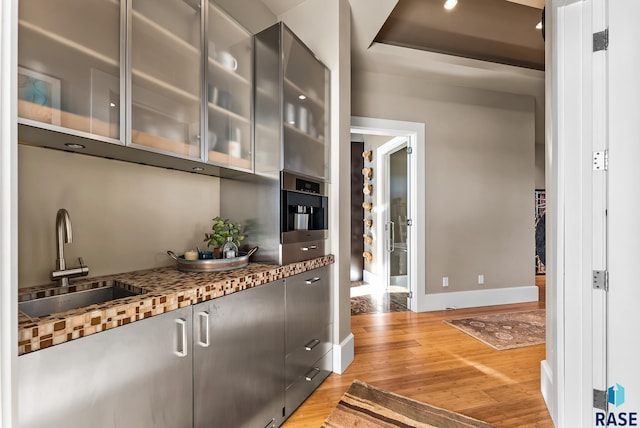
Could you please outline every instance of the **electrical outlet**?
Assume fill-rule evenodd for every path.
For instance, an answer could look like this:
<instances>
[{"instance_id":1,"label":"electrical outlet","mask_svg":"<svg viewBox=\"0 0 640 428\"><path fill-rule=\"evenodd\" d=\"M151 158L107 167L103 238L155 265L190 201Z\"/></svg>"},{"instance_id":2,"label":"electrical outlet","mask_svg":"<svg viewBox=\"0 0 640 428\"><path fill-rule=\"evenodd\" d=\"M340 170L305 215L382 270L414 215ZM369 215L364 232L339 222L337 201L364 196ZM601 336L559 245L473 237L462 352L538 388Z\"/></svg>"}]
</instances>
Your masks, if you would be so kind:
<instances>
[{"instance_id":1,"label":"electrical outlet","mask_svg":"<svg viewBox=\"0 0 640 428\"><path fill-rule=\"evenodd\" d=\"M478 274L478 283L479 285L483 285L484 283L484 275L480 274L479 276Z\"/></svg>"},{"instance_id":2,"label":"electrical outlet","mask_svg":"<svg viewBox=\"0 0 640 428\"><path fill-rule=\"evenodd\" d=\"M442 284L443 287L448 287L449 285L448 281L449 283L448 277L443 277Z\"/></svg>"}]
</instances>

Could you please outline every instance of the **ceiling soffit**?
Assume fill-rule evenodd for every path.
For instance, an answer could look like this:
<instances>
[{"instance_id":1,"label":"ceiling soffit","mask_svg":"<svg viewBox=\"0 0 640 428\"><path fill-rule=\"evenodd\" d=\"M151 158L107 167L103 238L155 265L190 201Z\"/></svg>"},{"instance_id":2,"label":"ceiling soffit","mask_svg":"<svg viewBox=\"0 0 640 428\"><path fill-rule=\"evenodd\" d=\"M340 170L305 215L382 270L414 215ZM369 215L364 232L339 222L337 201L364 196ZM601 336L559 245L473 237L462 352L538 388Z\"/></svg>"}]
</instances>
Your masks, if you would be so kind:
<instances>
[{"instance_id":1,"label":"ceiling soffit","mask_svg":"<svg viewBox=\"0 0 640 428\"><path fill-rule=\"evenodd\" d=\"M459 0L457 7L451 11L445 10L443 6L444 0L400 0L375 38L375 42L417 49L540 70L544 70L544 44L540 31L535 28L541 17L541 9L523 5L512 1L498 0Z\"/></svg>"}]
</instances>

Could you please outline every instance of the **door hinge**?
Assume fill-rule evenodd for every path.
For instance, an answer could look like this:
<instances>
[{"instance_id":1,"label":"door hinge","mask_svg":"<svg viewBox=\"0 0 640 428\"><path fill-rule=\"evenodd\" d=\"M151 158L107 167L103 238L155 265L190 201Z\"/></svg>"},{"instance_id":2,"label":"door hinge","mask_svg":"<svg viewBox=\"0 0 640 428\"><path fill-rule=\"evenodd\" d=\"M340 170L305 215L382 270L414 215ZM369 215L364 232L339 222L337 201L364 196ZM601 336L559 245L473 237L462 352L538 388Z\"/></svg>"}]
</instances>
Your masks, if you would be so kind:
<instances>
[{"instance_id":1,"label":"door hinge","mask_svg":"<svg viewBox=\"0 0 640 428\"><path fill-rule=\"evenodd\" d=\"M407 226L411 226L413 225L412 223L412 219L408 218L406 220L406 224Z\"/></svg>"},{"instance_id":2,"label":"door hinge","mask_svg":"<svg viewBox=\"0 0 640 428\"><path fill-rule=\"evenodd\" d=\"M608 170L608 151L605 150L601 151L597 151L593 153L593 171L604 171Z\"/></svg>"},{"instance_id":3,"label":"door hinge","mask_svg":"<svg viewBox=\"0 0 640 428\"><path fill-rule=\"evenodd\" d=\"M593 289L608 291L609 287L608 271L604 270L593 270Z\"/></svg>"},{"instance_id":4,"label":"door hinge","mask_svg":"<svg viewBox=\"0 0 640 428\"><path fill-rule=\"evenodd\" d=\"M602 410L606 412L608 408L607 391L593 389L593 406L594 408Z\"/></svg>"},{"instance_id":5,"label":"door hinge","mask_svg":"<svg viewBox=\"0 0 640 428\"><path fill-rule=\"evenodd\" d=\"M406 149L407 154L412 154L413 151L411 146L407 146Z\"/></svg>"},{"instance_id":6,"label":"door hinge","mask_svg":"<svg viewBox=\"0 0 640 428\"><path fill-rule=\"evenodd\" d=\"M593 34L593 52L596 52L608 49L609 39L608 33L608 29L604 30Z\"/></svg>"},{"instance_id":7,"label":"door hinge","mask_svg":"<svg viewBox=\"0 0 640 428\"><path fill-rule=\"evenodd\" d=\"M410 291L408 293L408 299L412 299L413 297L413 293L414 292Z\"/></svg>"}]
</instances>

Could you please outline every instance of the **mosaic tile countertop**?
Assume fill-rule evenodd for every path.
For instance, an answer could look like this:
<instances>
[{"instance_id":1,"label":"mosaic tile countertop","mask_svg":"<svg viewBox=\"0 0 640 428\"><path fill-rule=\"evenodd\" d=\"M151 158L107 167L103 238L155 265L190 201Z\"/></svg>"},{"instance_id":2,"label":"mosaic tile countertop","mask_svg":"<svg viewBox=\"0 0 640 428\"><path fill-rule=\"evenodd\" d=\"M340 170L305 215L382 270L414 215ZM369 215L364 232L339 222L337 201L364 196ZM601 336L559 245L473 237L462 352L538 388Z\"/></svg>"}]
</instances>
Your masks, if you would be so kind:
<instances>
[{"instance_id":1,"label":"mosaic tile countertop","mask_svg":"<svg viewBox=\"0 0 640 428\"><path fill-rule=\"evenodd\" d=\"M119 274L74 281L67 291L71 292L116 285L135 291L146 291L142 294L45 316L32 318L20 311L18 322L18 354L24 354L86 336L177 309L261 285L333 263L335 258L330 255L282 266L258 263L250 263L247 267L227 272L196 273L180 272L174 266ZM21 288L18 292L20 302L58 294L64 290L54 285Z\"/></svg>"}]
</instances>

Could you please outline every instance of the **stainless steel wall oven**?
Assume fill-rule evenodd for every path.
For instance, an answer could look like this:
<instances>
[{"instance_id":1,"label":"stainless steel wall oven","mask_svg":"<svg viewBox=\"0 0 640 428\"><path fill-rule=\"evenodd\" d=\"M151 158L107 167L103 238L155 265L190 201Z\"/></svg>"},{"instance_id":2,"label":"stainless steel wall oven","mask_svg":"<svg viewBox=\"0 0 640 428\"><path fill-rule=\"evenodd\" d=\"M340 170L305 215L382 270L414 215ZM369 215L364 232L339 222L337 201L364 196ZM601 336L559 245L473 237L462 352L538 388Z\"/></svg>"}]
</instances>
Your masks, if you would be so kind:
<instances>
[{"instance_id":1,"label":"stainless steel wall oven","mask_svg":"<svg viewBox=\"0 0 640 428\"><path fill-rule=\"evenodd\" d=\"M283 171L281 175L280 223L282 251L282 263L287 263L314 258L325 254L325 241L328 236L328 200L325 190L325 183L319 180Z\"/></svg>"}]
</instances>

